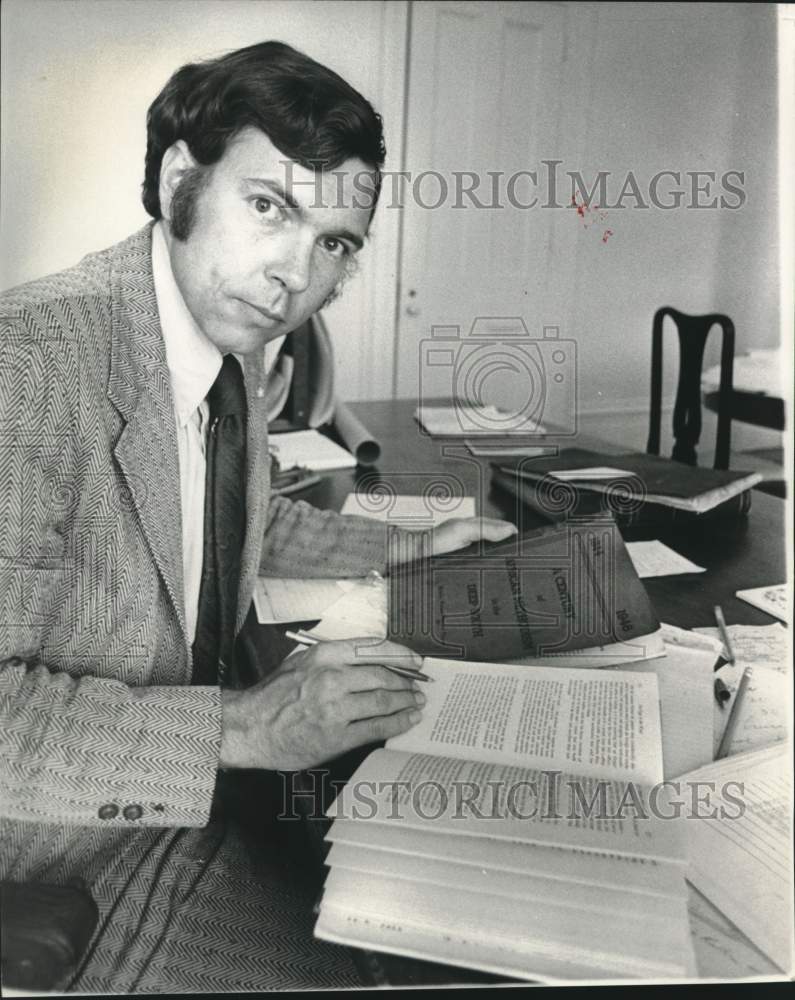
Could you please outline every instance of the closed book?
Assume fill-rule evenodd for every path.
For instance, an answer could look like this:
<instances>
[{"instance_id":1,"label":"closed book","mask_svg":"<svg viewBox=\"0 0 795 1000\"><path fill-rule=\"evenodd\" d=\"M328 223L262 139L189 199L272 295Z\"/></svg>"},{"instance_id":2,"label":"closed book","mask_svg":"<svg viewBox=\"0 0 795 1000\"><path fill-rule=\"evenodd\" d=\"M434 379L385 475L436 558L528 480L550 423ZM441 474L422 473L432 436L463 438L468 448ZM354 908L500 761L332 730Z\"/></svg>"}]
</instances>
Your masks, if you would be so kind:
<instances>
[{"instance_id":1,"label":"closed book","mask_svg":"<svg viewBox=\"0 0 795 1000\"><path fill-rule=\"evenodd\" d=\"M422 654L474 660L514 660L613 645L651 635L660 625L614 521L607 517L544 527L494 546L480 554L456 553L413 561L391 570L387 637Z\"/></svg>"},{"instance_id":2,"label":"closed book","mask_svg":"<svg viewBox=\"0 0 795 1000\"><path fill-rule=\"evenodd\" d=\"M515 470L505 470L495 464L492 470L492 482L519 498L527 507L551 522L564 521L570 517L601 516L611 514L621 529L665 528L670 526L687 528L697 524L736 518L746 515L751 507L752 491L747 489L700 513L615 492L611 494L596 492L579 483L564 494L546 479L536 480L527 479Z\"/></svg>"},{"instance_id":3,"label":"closed book","mask_svg":"<svg viewBox=\"0 0 795 1000\"><path fill-rule=\"evenodd\" d=\"M627 508L649 503L697 513L707 512L751 488L762 480L760 473L695 467L639 452L610 455L582 449L564 449L556 456L518 456L497 460L491 464L503 472L512 472L529 481L544 482L547 490L563 497L568 492L587 490L605 495L617 503L624 503Z\"/></svg>"}]
</instances>

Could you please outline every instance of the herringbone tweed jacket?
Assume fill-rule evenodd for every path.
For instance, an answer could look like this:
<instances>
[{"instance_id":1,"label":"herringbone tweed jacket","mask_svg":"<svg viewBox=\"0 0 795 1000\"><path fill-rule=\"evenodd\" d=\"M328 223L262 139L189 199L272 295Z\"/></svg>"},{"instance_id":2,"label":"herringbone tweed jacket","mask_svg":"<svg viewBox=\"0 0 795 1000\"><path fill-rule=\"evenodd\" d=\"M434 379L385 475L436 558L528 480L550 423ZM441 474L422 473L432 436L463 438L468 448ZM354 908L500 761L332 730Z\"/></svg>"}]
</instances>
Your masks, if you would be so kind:
<instances>
[{"instance_id":1,"label":"herringbone tweed jacket","mask_svg":"<svg viewBox=\"0 0 795 1000\"><path fill-rule=\"evenodd\" d=\"M210 851L206 834L184 829L208 824L222 731L218 688L190 687L191 657L184 622L179 476L174 409L151 272L151 226L116 246L88 257L71 269L0 295L0 694L2 825L0 868L3 878L63 881L80 875L92 889L103 913L100 931L79 986L86 989L163 988L163 967L190 977L198 958L184 947L179 962L159 960L166 922L179 940L176 896L192 894L193 926L207 926L217 936L220 921L231 919L217 908L231 874L221 832ZM247 523L239 596L238 629L246 617L257 571L278 575L356 575L384 565L384 529L366 519L349 520L270 495L262 360L249 357L244 368L249 405ZM248 967L243 979L231 977L228 950L222 949L221 988L267 989L262 968ZM243 883L260 895L263 880L243 875ZM177 882L167 871L187 851ZM229 904L237 915L247 907L239 895ZM188 981L188 988L206 988L206 978ZM117 957L102 956L104 940ZM206 963L207 941L197 946ZM307 974L307 985L324 985ZM202 843L198 854L185 844ZM146 899L145 915L135 908Z\"/></svg>"}]
</instances>

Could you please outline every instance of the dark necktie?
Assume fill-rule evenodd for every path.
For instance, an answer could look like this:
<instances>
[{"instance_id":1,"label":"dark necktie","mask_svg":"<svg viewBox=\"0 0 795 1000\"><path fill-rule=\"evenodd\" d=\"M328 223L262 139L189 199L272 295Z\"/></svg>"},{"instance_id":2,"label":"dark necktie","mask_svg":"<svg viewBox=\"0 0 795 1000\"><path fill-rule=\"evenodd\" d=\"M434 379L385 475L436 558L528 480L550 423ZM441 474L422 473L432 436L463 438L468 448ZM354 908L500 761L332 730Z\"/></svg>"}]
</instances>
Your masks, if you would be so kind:
<instances>
[{"instance_id":1,"label":"dark necktie","mask_svg":"<svg viewBox=\"0 0 795 1000\"><path fill-rule=\"evenodd\" d=\"M245 530L246 450L247 405L242 371L235 357L229 354L224 357L222 368L207 397L210 413L210 426L207 440L203 559L196 633L193 645L193 684L215 685L233 668L234 634L242 551Z\"/></svg>"}]
</instances>

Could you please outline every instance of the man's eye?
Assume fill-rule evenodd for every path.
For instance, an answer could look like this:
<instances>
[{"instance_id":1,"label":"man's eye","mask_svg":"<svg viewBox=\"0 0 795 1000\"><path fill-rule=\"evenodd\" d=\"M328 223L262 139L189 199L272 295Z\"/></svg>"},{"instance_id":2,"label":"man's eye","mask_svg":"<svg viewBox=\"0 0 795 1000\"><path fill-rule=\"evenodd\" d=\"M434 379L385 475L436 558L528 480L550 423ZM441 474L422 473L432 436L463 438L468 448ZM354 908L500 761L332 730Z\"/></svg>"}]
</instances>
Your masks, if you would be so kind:
<instances>
[{"instance_id":1,"label":"man's eye","mask_svg":"<svg viewBox=\"0 0 795 1000\"><path fill-rule=\"evenodd\" d=\"M349 255L349 248L337 238L329 237L324 240L324 247L333 257L344 257Z\"/></svg>"},{"instance_id":2,"label":"man's eye","mask_svg":"<svg viewBox=\"0 0 795 1000\"><path fill-rule=\"evenodd\" d=\"M276 206L270 199L263 197L259 197L254 200L255 210L260 214L274 214Z\"/></svg>"}]
</instances>

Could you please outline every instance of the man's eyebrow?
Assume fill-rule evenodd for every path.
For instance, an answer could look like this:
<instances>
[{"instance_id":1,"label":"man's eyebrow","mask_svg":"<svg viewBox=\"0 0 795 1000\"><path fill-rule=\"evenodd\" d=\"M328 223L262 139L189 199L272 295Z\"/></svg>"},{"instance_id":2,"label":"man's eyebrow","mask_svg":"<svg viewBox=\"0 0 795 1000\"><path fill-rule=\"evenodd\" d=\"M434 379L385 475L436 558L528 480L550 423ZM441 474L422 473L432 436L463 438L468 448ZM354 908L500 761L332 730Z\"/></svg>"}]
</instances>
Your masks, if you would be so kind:
<instances>
[{"instance_id":1,"label":"man's eyebrow","mask_svg":"<svg viewBox=\"0 0 795 1000\"><path fill-rule=\"evenodd\" d=\"M266 178L244 178L244 182L250 186L255 187L263 187L267 188L283 200L291 209L301 212L303 211L301 207L295 200L283 187L278 181Z\"/></svg>"}]
</instances>

